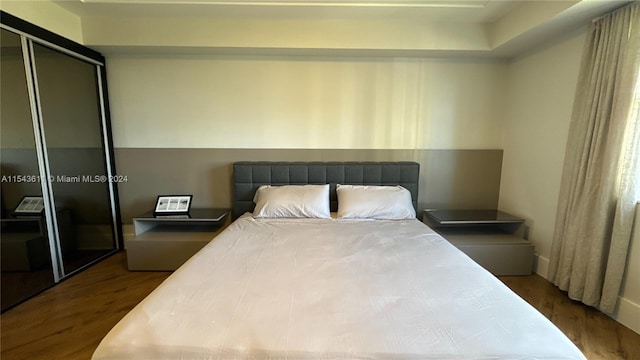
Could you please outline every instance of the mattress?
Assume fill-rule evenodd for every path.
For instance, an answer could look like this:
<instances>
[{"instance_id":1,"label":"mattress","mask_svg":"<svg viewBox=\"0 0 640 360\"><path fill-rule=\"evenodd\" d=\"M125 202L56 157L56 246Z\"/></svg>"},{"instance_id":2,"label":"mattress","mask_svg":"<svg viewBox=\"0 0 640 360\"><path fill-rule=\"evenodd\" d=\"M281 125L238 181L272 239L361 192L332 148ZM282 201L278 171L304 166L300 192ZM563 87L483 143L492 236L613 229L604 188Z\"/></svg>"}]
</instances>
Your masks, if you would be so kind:
<instances>
[{"instance_id":1,"label":"mattress","mask_svg":"<svg viewBox=\"0 0 640 360\"><path fill-rule=\"evenodd\" d=\"M120 321L103 340L93 355L94 360L115 359L500 359L586 359L565 335L548 320L489 273L418 220L255 219L245 214L236 221L174 273Z\"/></svg>"}]
</instances>

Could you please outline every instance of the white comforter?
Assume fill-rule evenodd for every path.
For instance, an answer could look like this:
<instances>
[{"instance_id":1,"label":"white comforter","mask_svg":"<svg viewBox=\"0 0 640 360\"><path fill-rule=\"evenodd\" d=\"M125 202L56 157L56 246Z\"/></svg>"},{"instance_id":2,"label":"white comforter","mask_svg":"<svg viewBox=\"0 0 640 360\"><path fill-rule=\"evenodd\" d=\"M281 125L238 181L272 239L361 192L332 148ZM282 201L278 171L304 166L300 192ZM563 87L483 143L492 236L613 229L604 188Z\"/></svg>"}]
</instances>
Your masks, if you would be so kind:
<instances>
[{"instance_id":1,"label":"white comforter","mask_svg":"<svg viewBox=\"0 0 640 360\"><path fill-rule=\"evenodd\" d=\"M93 359L456 359L585 359L579 350L549 321L495 278L419 221L349 221L309 219L264 220L243 216L179 269L125 317L104 339L94 354Z\"/></svg>"}]
</instances>

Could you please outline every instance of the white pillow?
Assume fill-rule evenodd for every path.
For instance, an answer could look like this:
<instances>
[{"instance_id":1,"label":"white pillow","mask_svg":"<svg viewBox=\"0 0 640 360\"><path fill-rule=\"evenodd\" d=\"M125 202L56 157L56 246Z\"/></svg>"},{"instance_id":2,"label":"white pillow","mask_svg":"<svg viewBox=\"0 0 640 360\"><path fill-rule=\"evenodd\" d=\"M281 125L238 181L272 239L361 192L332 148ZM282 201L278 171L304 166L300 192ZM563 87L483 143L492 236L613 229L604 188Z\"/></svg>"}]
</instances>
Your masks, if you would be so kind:
<instances>
[{"instance_id":1,"label":"white pillow","mask_svg":"<svg viewBox=\"0 0 640 360\"><path fill-rule=\"evenodd\" d=\"M336 189L338 201L338 218L345 218L360 219L364 218L375 219L412 219L416 218L416 213L412 203L410 191L401 186L372 186L350 185L342 185L338 184Z\"/></svg>"},{"instance_id":2,"label":"white pillow","mask_svg":"<svg viewBox=\"0 0 640 360\"><path fill-rule=\"evenodd\" d=\"M329 191L329 184L324 185L291 185L279 186L263 185L258 188L254 197L255 207L253 216L257 218L297 218L301 217L310 218L330 218Z\"/></svg>"}]
</instances>

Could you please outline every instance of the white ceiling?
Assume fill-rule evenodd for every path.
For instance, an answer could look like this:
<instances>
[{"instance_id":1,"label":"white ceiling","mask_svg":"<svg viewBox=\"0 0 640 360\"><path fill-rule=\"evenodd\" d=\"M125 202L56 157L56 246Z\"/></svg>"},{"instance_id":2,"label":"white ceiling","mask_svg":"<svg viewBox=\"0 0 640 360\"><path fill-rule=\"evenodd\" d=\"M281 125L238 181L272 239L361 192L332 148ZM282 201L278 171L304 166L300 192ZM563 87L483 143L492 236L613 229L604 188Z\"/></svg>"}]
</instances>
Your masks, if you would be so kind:
<instances>
[{"instance_id":1,"label":"white ceiling","mask_svg":"<svg viewBox=\"0 0 640 360\"><path fill-rule=\"evenodd\" d=\"M336 0L324 1L294 0L228 0L224 1L202 0L52 0L82 19L86 44L107 52L165 48L180 51L231 49L245 53L249 49L285 49L306 52L318 50L373 51L378 54L409 56L438 55L451 56L456 53L463 56L475 55L507 58L516 56L531 47L587 25L591 20L625 4L628 0L548 0L544 1L504 0ZM212 38L195 38L192 33L210 32ZM300 41L287 38L289 32L295 32ZM333 42L318 40L321 35L332 38ZM344 35L350 39L342 41L334 40ZM176 32L179 40L170 40ZM167 27L172 29L172 33L165 33Z\"/></svg>"}]
</instances>

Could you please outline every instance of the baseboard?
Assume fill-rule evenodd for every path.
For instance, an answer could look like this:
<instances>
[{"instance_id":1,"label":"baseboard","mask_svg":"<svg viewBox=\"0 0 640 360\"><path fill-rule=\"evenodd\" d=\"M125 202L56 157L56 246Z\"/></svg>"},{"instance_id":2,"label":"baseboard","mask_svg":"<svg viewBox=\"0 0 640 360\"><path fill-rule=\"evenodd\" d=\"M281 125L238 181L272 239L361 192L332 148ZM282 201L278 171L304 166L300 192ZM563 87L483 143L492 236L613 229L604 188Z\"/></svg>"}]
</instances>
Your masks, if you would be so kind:
<instances>
[{"instance_id":1,"label":"baseboard","mask_svg":"<svg viewBox=\"0 0 640 360\"><path fill-rule=\"evenodd\" d=\"M535 254L534 263L534 272L542 277L546 279L548 279L548 274L549 262L550 262L548 258L538 255L540 254Z\"/></svg>"},{"instance_id":2,"label":"baseboard","mask_svg":"<svg viewBox=\"0 0 640 360\"><path fill-rule=\"evenodd\" d=\"M637 333L640 334L640 304L637 304L625 298L621 297L619 299L619 304L617 314L613 318L620 323Z\"/></svg>"}]
</instances>

